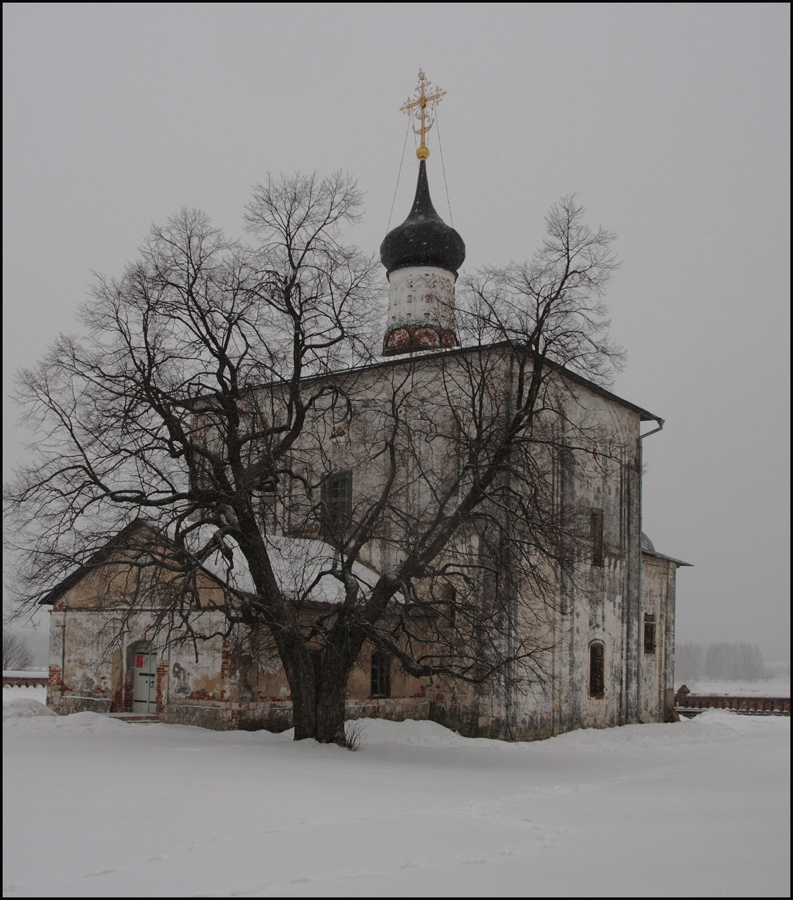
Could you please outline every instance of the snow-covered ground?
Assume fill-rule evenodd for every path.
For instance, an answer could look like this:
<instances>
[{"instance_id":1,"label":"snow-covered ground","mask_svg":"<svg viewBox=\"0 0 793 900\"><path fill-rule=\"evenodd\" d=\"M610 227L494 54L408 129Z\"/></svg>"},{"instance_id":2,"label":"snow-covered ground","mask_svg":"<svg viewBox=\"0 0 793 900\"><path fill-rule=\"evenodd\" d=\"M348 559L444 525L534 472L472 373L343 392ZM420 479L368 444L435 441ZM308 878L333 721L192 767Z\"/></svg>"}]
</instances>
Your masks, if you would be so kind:
<instances>
[{"instance_id":1,"label":"snow-covered ground","mask_svg":"<svg viewBox=\"0 0 793 900\"><path fill-rule=\"evenodd\" d=\"M219 733L186 726L128 724L87 712L64 717L31 714L45 689L4 689L4 879L3 896L407 896L570 896L790 896L789 772L790 718L742 716L715 710L678 724L581 731L528 745L465 739L433 723L365 720L359 752L290 740L290 733Z\"/></svg>"}]
</instances>

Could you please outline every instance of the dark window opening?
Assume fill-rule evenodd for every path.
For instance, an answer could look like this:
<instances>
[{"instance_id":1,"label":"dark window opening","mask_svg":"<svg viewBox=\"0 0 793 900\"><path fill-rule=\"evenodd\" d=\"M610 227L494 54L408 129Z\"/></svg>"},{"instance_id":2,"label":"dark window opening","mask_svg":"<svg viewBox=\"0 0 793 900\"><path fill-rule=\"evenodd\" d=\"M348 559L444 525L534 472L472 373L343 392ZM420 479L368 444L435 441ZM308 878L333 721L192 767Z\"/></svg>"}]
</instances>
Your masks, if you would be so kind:
<instances>
[{"instance_id":1,"label":"dark window opening","mask_svg":"<svg viewBox=\"0 0 793 900\"><path fill-rule=\"evenodd\" d=\"M442 595L444 599L443 613L445 617L447 627L453 628L456 623L457 601L457 593L455 588L450 584L444 584L442 587Z\"/></svg>"},{"instance_id":2,"label":"dark window opening","mask_svg":"<svg viewBox=\"0 0 793 900\"><path fill-rule=\"evenodd\" d=\"M326 527L327 537L336 538L342 537L349 526L352 518L352 472L346 472L331 476L326 483L325 491Z\"/></svg>"},{"instance_id":3,"label":"dark window opening","mask_svg":"<svg viewBox=\"0 0 793 900\"><path fill-rule=\"evenodd\" d=\"M605 691L604 647L602 643L595 643L590 646L590 660L589 693L592 698L600 698L604 697Z\"/></svg>"},{"instance_id":4,"label":"dark window opening","mask_svg":"<svg viewBox=\"0 0 793 900\"><path fill-rule=\"evenodd\" d=\"M435 583L431 586L429 597L431 605L431 610L439 627L444 628L454 627L456 621L457 603L457 591L453 585L446 581L439 583Z\"/></svg>"},{"instance_id":5,"label":"dark window opening","mask_svg":"<svg viewBox=\"0 0 793 900\"><path fill-rule=\"evenodd\" d=\"M390 697L390 658L384 651L378 650L373 650L371 658L371 697L376 698L386 698Z\"/></svg>"},{"instance_id":6,"label":"dark window opening","mask_svg":"<svg viewBox=\"0 0 793 900\"><path fill-rule=\"evenodd\" d=\"M592 565L597 566L603 566L604 562L603 528L603 511L599 509L591 509L591 530L592 552Z\"/></svg>"},{"instance_id":7,"label":"dark window opening","mask_svg":"<svg viewBox=\"0 0 793 900\"><path fill-rule=\"evenodd\" d=\"M646 613L644 616L644 651L647 653L654 653L656 649L656 624L654 614Z\"/></svg>"}]
</instances>

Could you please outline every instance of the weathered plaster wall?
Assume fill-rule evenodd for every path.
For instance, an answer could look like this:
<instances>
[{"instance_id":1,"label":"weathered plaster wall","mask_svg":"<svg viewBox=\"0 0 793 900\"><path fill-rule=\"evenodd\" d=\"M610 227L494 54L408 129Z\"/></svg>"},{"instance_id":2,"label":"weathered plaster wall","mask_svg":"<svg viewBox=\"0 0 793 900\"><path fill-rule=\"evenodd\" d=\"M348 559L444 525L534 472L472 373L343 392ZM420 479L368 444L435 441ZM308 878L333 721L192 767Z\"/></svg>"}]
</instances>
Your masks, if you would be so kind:
<instances>
[{"instance_id":1,"label":"weathered plaster wall","mask_svg":"<svg viewBox=\"0 0 793 900\"><path fill-rule=\"evenodd\" d=\"M675 563L645 554L643 558L642 587L642 622L645 614L653 615L655 622L655 650L646 653L642 639L642 721L653 722L664 721L668 703L667 692L673 689L674 647L674 617L676 570Z\"/></svg>"},{"instance_id":2,"label":"weathered plaster wall","mask_svg":"<svg viewBox=\"0 0 793 900\"><path fill-rule=\"evenodd\" d=\"M135 649L147 643L157 655L156 686L157 711L162 712L173 699L224 701L228 692L228 674L225 670L223 640L219 637L197 643L198 659L191 643L166 642L165 635L173 636L172 621L156 608L130 610L130 604L118 605L129 572L113 571L90 573L58 600L50 615L50 674L48 704L59 712L67 713L84 709L106 712L130 712L132 708ZM206 625L213 619L215 628L223 622L222 612L201 611L196 614L196 624ZM216 591L207 583L204 587L212 597Z\"/></svg>"}]
</instances>

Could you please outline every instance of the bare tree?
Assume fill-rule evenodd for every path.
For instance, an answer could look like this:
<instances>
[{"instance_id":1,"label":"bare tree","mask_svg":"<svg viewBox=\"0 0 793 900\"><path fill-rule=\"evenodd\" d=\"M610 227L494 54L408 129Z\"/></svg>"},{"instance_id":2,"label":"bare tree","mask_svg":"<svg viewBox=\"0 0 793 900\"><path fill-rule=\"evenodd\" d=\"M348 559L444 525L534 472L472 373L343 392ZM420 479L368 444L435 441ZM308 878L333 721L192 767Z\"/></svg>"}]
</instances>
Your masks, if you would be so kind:
<instances>
[{"instance_id":1,"label":"bare tree","mask_svg":"<svg viewBox=\"0 0 793 900\"><path fill-rule=\"evenodd\" d=\"M702 678L704 673L705 655L705 647L701 644L693 642L684 642L675 647L675 676L676 682L691 682Z\"/></svg>"},{"instance_id":2,"label":"bare tree","mask_svg":"<svg viewBox=\"0 0 793 900\"><path fill-rule=\"evenodd\" d=\"M709 644L704 656L704 677L717 681L736 681L740 680L753 681L764 679L764 666L760 649L756 644L742 643L737 644L722 642Z\"/></svg>"},{"instance_id":3,"label":"bare tree","mask_svg":"<svg viewBox=\"0 0 793 900\"><path fill-rule=\"evenodd\" d=\"M366 641L392 656L411 674L481 682L498 677L512 690L530 673L542 679L551 639L547 619L560 595L560 584L575 578L576 551L586 526L575 504L561 502L558 486L581 452L590 453L592 427L571 395L573 372L603 382L620 358L608 339L602 291L615 265L609 233L584 226L580 207L567 197L548 216L548 239L530 264L488 270L464 282L457 317L462 349L380 362L372 358L382 317L373 261L342 242L340 228L356 219L361 197L349 177L272 179L255 190L246 218L253 245L230 244L200 213L184 211L152 234L121 279L99 278L92 301L82 310L86 339L61 338L40 365L21 374L18 398L40 435L36 457L5 491L11 542L23 555L20 606L34 604L75 566L107 564L107 535L142 516L178 551L163 555L150 543L116 547L116 558L148 573L138 580L193 639L208 637L195 613L195 574L212 559L233 591L222 605L226 634L247 633L249 654L260 654L264 635L280 657L292 695L295 737L343 743L346 683ZM281 534L321 537L335 549L323 566L285 585L278 558ZM338 582L339 595L317 607L313 593L326 574ZM618 441L604 448L602 462L625 460ZM374 578L361 575L361 561L378 571Z\"/></svg>"},{"instance_id":4,"label":"bare tree","mask_svg":"<svg viewBox=\"0 0 793 900\"><path fill-rule=\"evenodd\" d=\"M31 666L33 659L32 653L26 641L21 635L4 628L3 633L3 670L23 671L27 669Z\"/></svg>"}]
</instances>

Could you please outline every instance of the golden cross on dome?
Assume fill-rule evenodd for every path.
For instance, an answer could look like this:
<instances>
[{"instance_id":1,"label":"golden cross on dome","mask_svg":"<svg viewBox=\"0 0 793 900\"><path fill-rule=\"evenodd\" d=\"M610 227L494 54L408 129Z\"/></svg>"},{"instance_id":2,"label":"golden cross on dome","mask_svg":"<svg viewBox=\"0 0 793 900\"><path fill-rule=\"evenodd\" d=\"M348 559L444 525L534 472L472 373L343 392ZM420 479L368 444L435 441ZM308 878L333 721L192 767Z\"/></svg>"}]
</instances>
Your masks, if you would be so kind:
<instances>
[{"instance_id":1,"label":"golden cross on dome","mask_svg":"<svg viewBox=\"0 0 793 900\"><path fill-rule=\"evenodd\" d=\"M414 115L416 119L420 121L420 128L413 127L414 133L421 135L421 143L417 151L417 157L421 160L426 160L430 154L425 142L425 136L435 122L429 111L436 106L446 92L439 88L435 88L435 93L428 93L433 90L431 84L420 68L419 75L419 82L414 99L409 98L400 109L409 115Z\"/></svg>"}]
</instances>

